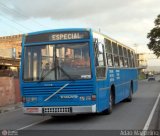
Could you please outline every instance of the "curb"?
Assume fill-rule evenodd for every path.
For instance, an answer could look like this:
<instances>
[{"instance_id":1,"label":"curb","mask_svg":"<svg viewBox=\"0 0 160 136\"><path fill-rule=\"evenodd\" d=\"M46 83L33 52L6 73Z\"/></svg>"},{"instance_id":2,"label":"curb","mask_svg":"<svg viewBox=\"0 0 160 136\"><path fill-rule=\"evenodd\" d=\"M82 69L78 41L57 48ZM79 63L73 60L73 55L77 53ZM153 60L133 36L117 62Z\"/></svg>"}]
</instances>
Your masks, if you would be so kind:
<instances>
[{"instance_id":1,"label":"curb","mask_svg":"<svg viewBox=\"0 0 160 136\"><path fill-rule=\"evenodd\" d=\"M13 111L17 109L22 108L22 103L20 101L20 103L8 105L1 107L0 108L0 114L5 113L11 111Z\"/></svg>"},{"instance_id":2,"label":"curb","mask_svg":"<svg viewBox=\"0 0 160 136\"><path fill-rule=\"evenodd\" d=\"M160 130L160 108L159 106L159 110L158 119L158 130ZM158 102L160 103L160 101ZM160 105L160 104L159 104L159 105Z\"/></svg>"}]
</instances>

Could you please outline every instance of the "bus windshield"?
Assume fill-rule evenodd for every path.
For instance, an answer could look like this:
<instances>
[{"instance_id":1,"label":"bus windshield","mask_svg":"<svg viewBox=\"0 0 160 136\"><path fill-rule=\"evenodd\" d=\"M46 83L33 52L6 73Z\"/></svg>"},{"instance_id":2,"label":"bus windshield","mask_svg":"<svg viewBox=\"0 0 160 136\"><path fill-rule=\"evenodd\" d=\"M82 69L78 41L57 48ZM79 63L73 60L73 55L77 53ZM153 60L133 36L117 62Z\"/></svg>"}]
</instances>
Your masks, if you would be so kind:
<instances>
[{"instance_id":1,"label":"bus windshield","mask_svg":"<svg viewBox=\"0 0 160 136\"><path fill-rule=\"evenodd\" d=\"M90 59L89 50L89 45L86 41L86 43L82 43L62 44L58 44L31 46L27 46L26 45L24 54L23 75L23 80L26 81L41 81L43 78L43 81L60 80L68 80L75 79L73 80L80 79L90 79L91 77Z\"/></svg>"}]
</instances>

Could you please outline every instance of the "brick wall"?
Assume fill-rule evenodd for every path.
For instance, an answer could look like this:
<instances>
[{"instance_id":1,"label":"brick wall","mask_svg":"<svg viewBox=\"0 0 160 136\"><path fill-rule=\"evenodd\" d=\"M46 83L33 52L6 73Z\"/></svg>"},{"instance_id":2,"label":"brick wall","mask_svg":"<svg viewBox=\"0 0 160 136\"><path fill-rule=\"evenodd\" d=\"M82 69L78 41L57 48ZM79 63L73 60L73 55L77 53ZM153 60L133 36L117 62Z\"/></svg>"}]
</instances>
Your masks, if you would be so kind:
<instances>
[{"instance_id":1,"label":"brick wall","mask_svg":"<svg viewBox=\"0 0 160 136\"><path fill-rule=\"evenodd\" d=\"M19 83L18 79L15 79L11 77L0 77L0 106L3 106L16 103L19 102L20 102L20 94Z\"/></svg>"},{"instance_id":2,"label":"brick wall","mask_svg":"<svg viewBox=\"0 0 160 136\"><path fill-rule=\"evenodd\" d=\"M21 47L22 39L22 35L12 35L14 36L10 36L0 37L0 49L7 49L16 48L16 56L18 57L19 56L19 52L21 52Z\"/></svg>"},{"instance_id":3,"label":"brick wall","mask_svg":"<svg viewBox=\"0 0 160 136\"><path fill-rule=\"evenodd\" d=\"M4 106L9 104L13 104L19 102L20 102L21 99L20 98L19 80L17 79L15 79L11 77L0 77L0 106ZM9 49L16 48L16 58L19 57L19 54L21 51L22 35L14 35L12 36L8 36L0 37L0 49L7 49L5 50ZM0 60L1 61L0 63L2 66L2 60Z\"/></svg>"},{"instance_id":4,"label":"brick wall","mask_svg":"<svg viewBox=\"0 0 160 136\"><path fill-rule=\"evenodd\" d=\"M15 101L16 103L21 102L20 88L19 79L14 79L15 91Z\"/></svg>"}]
</instances>

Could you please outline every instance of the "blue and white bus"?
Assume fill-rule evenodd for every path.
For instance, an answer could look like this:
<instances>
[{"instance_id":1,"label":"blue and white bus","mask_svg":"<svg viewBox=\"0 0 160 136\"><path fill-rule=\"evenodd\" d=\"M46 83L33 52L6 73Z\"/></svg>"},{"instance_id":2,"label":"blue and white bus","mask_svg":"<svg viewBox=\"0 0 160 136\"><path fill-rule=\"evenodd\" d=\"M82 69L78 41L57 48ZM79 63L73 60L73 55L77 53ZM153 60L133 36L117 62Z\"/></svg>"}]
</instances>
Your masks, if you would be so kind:
<instances>
[{"instance_id":1,"label":"blue and white bus","mask_svg":"<svg viewBox=\"0 0 160 136\"><path fill-rule=\"evenodd\" d=\"M22 52L20 76L20 83L22 99L24 105L23 109L25 114L31 114L48 115L52 116L57 115L81 114L92 113L98 113L111 114L114 105L124 100L131 101L132 99L132 94L137 91L137 76L136 59L134 50L111 38L101 33L95 32L91 29L81 28L73 29L60 29L36 32L23 35L22 46Z\"/></svg>"}]
</instances>

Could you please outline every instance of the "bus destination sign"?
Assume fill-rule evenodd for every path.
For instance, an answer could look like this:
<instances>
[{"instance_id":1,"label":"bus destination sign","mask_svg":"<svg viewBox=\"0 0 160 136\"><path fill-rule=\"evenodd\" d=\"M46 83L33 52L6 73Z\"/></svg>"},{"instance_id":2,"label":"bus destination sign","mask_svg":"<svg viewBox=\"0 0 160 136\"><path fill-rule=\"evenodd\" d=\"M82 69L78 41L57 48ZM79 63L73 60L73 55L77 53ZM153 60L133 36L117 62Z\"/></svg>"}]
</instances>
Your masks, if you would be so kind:
<instances>
[{"instance_id":1,"label":"bus destination sign","mask_svg":"<svg viewBox=\"0 0 160 136\"><path fill-rule=\"evenodd\" d=\"M59 33L51 34L50 39L51 41L64 40L71 40L84 39L88 37L86 34L87 33L81 32L70 32L66 33Z\"/></svg>"},{"instance_id":2,"label":"bus destination sign","mask_svg":"<svg viewBox=\"0 0 160 136\"><path fill-rule=\"evenodd\" d=\"M64 40L62 41L67 40L75 40L88 39L89 37L89 32L87 31L73 31L75 32L71 31L71 32L69 31L67 32L52 32L39 34L33 35L27 35L25 41L26 44L31 43L47 42L57 41Z\"/></svg>"}]
</instances>

